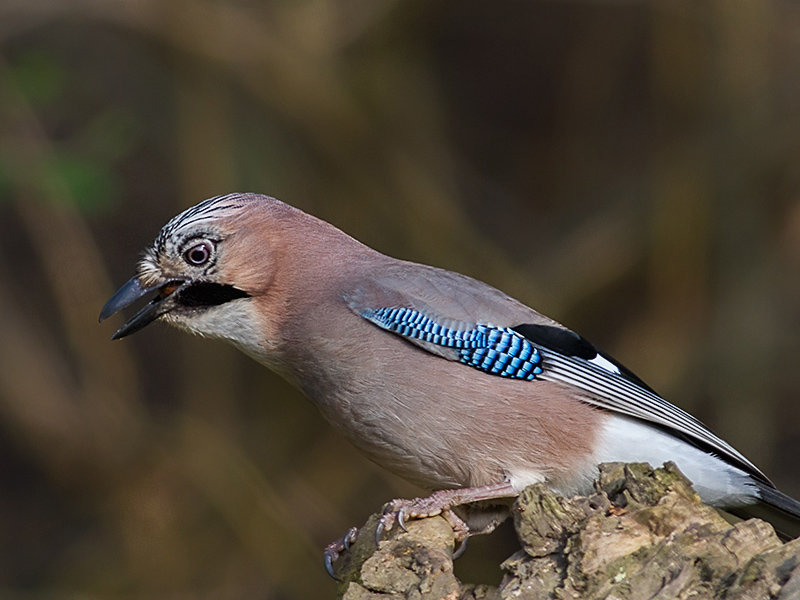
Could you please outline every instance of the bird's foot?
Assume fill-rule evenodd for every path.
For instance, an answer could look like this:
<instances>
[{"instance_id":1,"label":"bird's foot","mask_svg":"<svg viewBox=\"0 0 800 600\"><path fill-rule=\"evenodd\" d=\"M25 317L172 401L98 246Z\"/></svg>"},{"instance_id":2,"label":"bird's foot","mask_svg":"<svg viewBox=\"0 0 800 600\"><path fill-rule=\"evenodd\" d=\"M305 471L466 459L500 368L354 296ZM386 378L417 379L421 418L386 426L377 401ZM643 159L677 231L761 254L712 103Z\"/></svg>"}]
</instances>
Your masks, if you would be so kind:
<instances>
[{"instance_id":1,"label":"bird's foot","mask_svg":"<svg viewBox=\"0 0 800 600\"><path fill-rule=\"evenodd\" d=\"M453 555L454 560L462 555L466 548L466 541L470 535L491 532L503 518L488 522L485 526L476 531L472 531L464 520L455 513L452 509L468 503L512 497L518 495L509 482L501 483L478 487L454 489L437 491L425 498L407 499L396 499L386 504L376 527L375 536L376 545L384 533L390 531L396 523L401 529L406 530L406 520L441 515L453 528L456 542L461 543ZM324 551L324 564L327 572L336 580L340 580L333 567L333 563L355 542L359 530L353 526L343 537L328 545Z\"/></svg>"},{"instance_id":2,"label":"bird's foot","mask_svg":"<svg viewBox=\"0 0 800 600\"><path fill-rule=\"evenodd\" d=\"M355 541L358 535L358 528L352 526L343 537L327 545L324 551L324 566L329 575L335 580L340 581L340 578L336 575L333 564L343 552L348 551L350 547Z\"/></svg>"},{"instance_id":3,"label":"bird's foot","mask_svg":"<svg viewBox=\"0 0 800 600\"><path fill-rule=\"evenodd\" d=\"M448 522L453 529L455 540L459 545L452 555L453 560L460 558L466 550L469 537L472 533L468 525L456 513L449 509L438 509L434 506L431 512L421 512L431 497L411 500L396 499L384 506L384 513L377 525L375 535L377 544L384 531L389 531L396 522L403 530L407 531L405 524L406 518L422 518L440 515Z\"/></svg>"},{"instance_id":4,"label":"bird's foot","mask_svg":"<svg viewBox=\"0 0 800 600\"><path fill-rule=\"evenodd\" d=\"M460 556L465 548L464 541L473 533L483 532L471 532L468 525L451 510L456 507L474 502L503 498L514 497L517 493L509 482L500 483L477 487L442 490L435 492L427 497L410 500L400 499L393 500L384 507L384 513L380 520L376 529L376 542L380 539L384 531L389 531L396 523L405 531L405 520L412 518L422 518L440 515L453 527L456 541L462 542L454 557Z\"/></svg>"},{"instance_id":5,"label":"bird's foot","mask_svg":"<svg viewBox=\"0 0 800 600\"><path fill-rule=\"evenodd\" d=\"M460 517L453 512L447 502L443 502L439 496L440 491L428 497L411 499L396 499L384 505L383 514L379 521L375 531L376 543L380 540L384 532L389 531L397 524L403 531L407 531L406 524L407 519L417 519L440 515L450 524L454 531L456 541L463 542L470 534L469 527Z\"/></svg>"}]
</instances>

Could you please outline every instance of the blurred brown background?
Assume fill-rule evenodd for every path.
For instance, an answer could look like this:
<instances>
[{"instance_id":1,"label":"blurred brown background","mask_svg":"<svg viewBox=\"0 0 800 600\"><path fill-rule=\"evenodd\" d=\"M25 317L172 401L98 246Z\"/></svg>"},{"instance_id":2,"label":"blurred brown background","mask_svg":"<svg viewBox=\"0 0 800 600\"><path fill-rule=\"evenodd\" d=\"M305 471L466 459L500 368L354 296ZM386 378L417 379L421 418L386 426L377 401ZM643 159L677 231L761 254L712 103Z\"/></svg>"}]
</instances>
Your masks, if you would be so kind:
<instances>
[{"instance_id":1,"label":"blurred brown background","mask_svg":"<svg viewBox=\"0 0 800 600\"><path fill-rule=\"evenodd\" d=\"M169 217L203 198L235 190L269 193L321 217L386 253L457 270L488 281L574 328L624 362L670 400L690 410L761 466L784 491L800 497L800 9L794 2L740 0L639 2L312 0L0 0L0 595L4 598L332 598L335 587L321 568L321 547L394 497L419 493L366 461L331 432L313 408L278 378L223 343L201 341L158 324L121 343L108 340L120 317L99 327L96 316L107 297L132 274L139 252ZM475 543L457 568L468 581L498 581L497 563L514 548L507 530Z\"/></svg>"}]
</instances>

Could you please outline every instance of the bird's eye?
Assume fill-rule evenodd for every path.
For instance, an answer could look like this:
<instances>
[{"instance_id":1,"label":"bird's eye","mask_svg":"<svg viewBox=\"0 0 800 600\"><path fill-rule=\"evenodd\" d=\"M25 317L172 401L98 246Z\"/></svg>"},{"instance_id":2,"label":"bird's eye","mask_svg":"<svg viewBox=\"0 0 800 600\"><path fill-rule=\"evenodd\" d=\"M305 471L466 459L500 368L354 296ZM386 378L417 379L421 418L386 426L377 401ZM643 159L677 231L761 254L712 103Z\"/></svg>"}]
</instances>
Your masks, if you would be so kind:
<instances>
[{"instance_id":1,"label":"bird's eye","mask_svg":"<svg viewBox=\"0 0 800 600\"><path fill-rule=\"evenodd\" d=\"M212 251L211 243L206 240L191 247L184 252L184 259L190 264L194 266L201 266L207 263L211 257Z\"/></svg>"}]
</instances>

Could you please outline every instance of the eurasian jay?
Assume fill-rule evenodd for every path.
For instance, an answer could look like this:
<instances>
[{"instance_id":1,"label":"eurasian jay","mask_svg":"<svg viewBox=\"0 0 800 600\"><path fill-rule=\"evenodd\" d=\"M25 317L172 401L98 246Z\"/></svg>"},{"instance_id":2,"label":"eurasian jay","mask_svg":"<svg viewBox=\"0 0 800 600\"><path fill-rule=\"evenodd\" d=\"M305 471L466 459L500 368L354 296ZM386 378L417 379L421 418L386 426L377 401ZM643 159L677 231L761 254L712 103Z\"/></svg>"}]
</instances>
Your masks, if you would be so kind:
<instances>
[{"instance_id":1,"label":"eurasian jay","mask_svg":"<svg viewBox=\"0 0 800 600\"><path fill-rule=\"evenodd\" d=\"M254 194L232 194L204 200L167 222L139 262L137 272L102 308L101 321L151 293L155 297L113 335L114 340L136 332L158 318L195 334L226 339L297 387L350 442L377 464L434 493L426 498L393 501L384 515L381 530L408 519L442 514L453 524L458 540L490 531L508 514L507 501L531 483L544 482L564 496L589 491L599 462L676 462L705 502L741 517L757 516L767 519L784 538L800 536L800 503L780 492L756 466L690 415L666 401L629 370L577 334L487 284L450 271L388 257L364 245L329 224L270 197ZM353 530L326 549L326 567L332 572L331 563L353 538Z\"/></svg>"}]
</instances>

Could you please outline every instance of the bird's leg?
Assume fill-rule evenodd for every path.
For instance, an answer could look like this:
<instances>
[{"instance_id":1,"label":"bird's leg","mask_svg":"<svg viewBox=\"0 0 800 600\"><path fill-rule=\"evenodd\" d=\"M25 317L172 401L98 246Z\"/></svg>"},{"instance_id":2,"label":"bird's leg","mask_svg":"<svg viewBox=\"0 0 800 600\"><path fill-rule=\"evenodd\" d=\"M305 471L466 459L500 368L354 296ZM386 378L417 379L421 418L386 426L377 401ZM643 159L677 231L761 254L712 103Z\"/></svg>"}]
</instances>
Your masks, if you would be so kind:
<instances>
[{"instance_id":1,"label":"bird's leg","mask_svg":"<svg viewBox=\"0 0 800 600\"><path fill-rule=\"evenodd\" d=\"M340 581L334 570L333 564L338 558L342 552L349 550L351 544L355 542L358 534L358 527L351 527L343 537L327 545L324 551L324 563L326 570L333 579Z\"/></svg>"},{"instance_id":2,"label":"bird's leg","mask_svg":"<svg viewBox=\"0 0 800 600\"><path fill-rule=\"evenodd\" d=\"M435 492L428 497L409 500L405 499L395 499L386 505L382 516L376 529L376 540L380 538L383 532L391 529L395 523L405 530L405 521L409 518L424 518L441 514L454 529L456 541L463 542L472 534L485 532L471 532L466 523L452 511L453 508L474 502L504 498L515 497L519 494L508 481L477 487L442 490ZM490 531L495 527L490 527L486 532Z\"/></svg>"}]
</instances>

